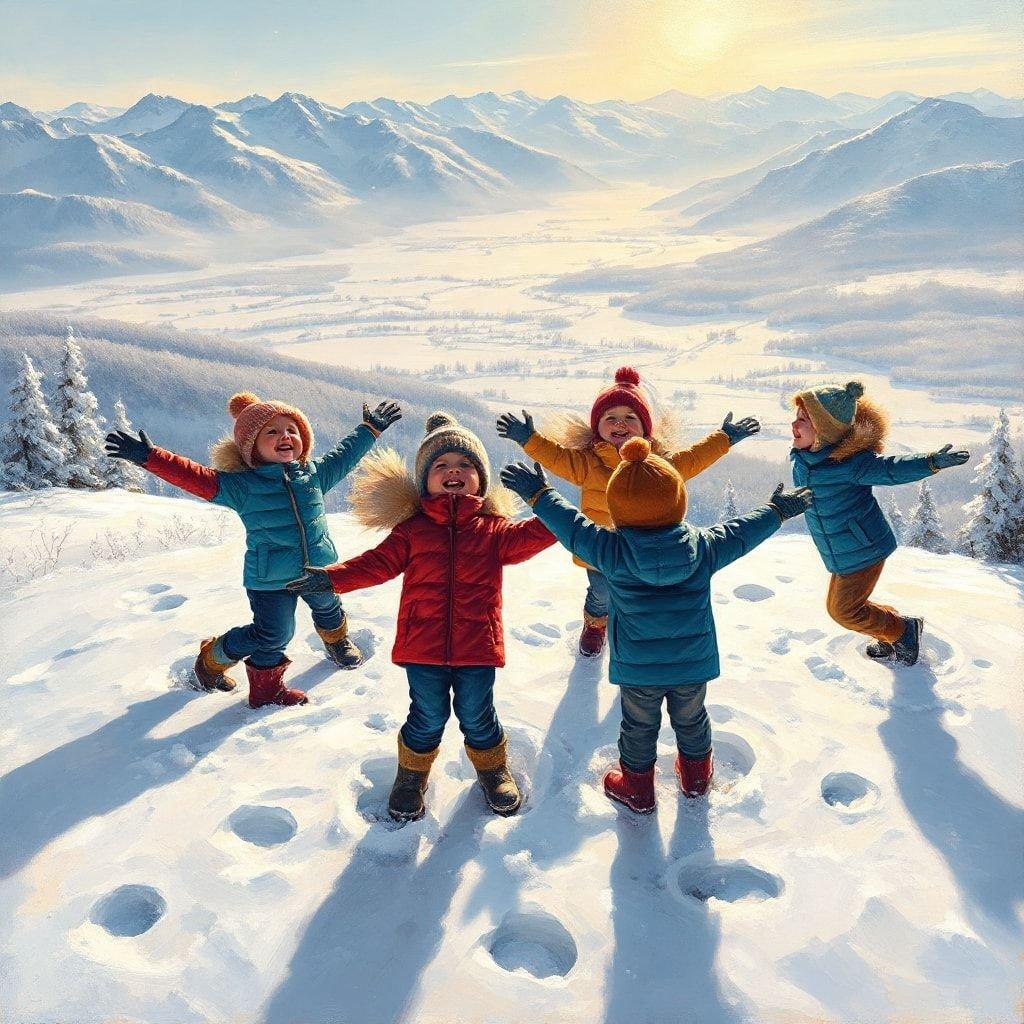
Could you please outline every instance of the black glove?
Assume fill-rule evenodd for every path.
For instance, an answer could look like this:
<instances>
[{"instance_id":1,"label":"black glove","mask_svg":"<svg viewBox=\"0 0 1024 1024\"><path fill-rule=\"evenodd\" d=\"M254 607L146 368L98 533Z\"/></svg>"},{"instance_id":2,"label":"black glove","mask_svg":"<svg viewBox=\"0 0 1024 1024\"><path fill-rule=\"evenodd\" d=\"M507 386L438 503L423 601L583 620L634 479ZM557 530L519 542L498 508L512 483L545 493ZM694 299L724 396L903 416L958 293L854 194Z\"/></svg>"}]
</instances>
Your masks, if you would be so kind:
<instances>
[{"instance_id":1,"label":"black glove","mask_svg":"<svg viewBox=\"0 0 1024 1024\"><path fill-rule=\"evenodd\" d=\"M363 422L369 426L379 434L384 431L395 422L401 418L401 413L399 405L392 401L385 401L378 404L372 413L366 403L363 404Z\"/></svg>"},{"instance_id":2,"label":"black glove","mask_svg":"<svg viewBox=\"0 0 1024 1024\"><path fill-rule=\"evenodd\" d=\"M929 460L932 466L937 470L946 469L965 464L969 458L969 452L966 450L951 451L952 444L947 444L940 450L931 454Z\"/></svg>"},{"instance_id":3,"label":"black glove","mask_svg":"<svg viewBox=\"0 0 1024 1024\"><path fill-rule=\"evenodd\" d=\"M323 568L305 565L303 576L286 584L286 589L295 594L332 593L333 589L328 572Z\"/></svg>"},{"instance_id":4,"label":"black glove","mask_svg":"<svg viewBox=\"0 0 1024 1024\"><path fill-rule=\"evenodd\" d=\"M139 466L144 466L147 461L153 446L146 432L139 429L139 439L124 431L109 432L105 439L105 450L108 457L127 460L132 462Z\"/></svg>"},{"instance_id":5,"label":"black glove","mask_svg":"<svg viewBox=\"0 0 1024 1024\"><path fill-rule=\"evenodd\" d=\"M502 437L510 439L521 445L525 444L535 432L533 417L526 410L522 410L524 420L520 421L513 413L505 413L498 417L496 424L497 433Z\"/></svg>"},{"instance_id":6,"label":"black glove","mask_svg":"<svg viewBox=\"0 0 1024 1024\"><path fill-rule=\"evenodd\" d=\"M518 495L527 502L541 491L549 486L545 473L536 461L532 471L524 463L515 463L507 466L501 471L500 476L501 481L504 486Z\"/></svg>"},{"instance_id":7,"label":"black glove","mask_svg":"<svg viewBox=\"0 0 1024 1024\"><path fill-rule=\"evenodd\" d=\"M775 490L769 502L770 507L774 509L783 521L804 514L813 502L813 493L808 487L801 487L791 491L785 491L781 482Z\"/></svg>"},{"instance_id":8,"label":"black glove","mask_svg":"<svg viewBox=\"0 0 1024 1024\"><path fill-rule=\"evenodd\" d=\"M760 422L754 417L747 417L735 423L731 420L733 415L731 410L726 416L721 428L726 434L731 446L760 431Z\"/></svg>"}]
</instances>

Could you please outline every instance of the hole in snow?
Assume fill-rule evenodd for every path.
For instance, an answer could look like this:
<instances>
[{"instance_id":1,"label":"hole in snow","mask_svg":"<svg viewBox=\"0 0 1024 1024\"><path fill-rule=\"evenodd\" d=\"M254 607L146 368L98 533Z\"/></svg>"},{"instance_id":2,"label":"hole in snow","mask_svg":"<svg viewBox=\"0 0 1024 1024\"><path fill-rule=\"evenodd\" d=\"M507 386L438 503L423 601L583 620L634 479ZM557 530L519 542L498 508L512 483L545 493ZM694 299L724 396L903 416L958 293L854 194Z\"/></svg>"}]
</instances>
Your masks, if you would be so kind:
<instances>
[{"instance_id":1,"label":"hole in snow","mask_svg":"<svg viewBox=\"0 0 1024 1024\"><path fill-rule=\"evenodd\" d=\"M567 975L577 962L578 950L575 941L561 922L549 913L538 908L524 911L511 911L504 916L497 929L486 938L486 946L494 961L503 969L510 972L524 970L536 978L544 978Z\"/></svg>"},{"instance_id":2,"label":"hole in snow","mask_svg":"<svg viewBox=\"0 0 1024 1024\"><path fill-rule=\"evenodd\" d=\"M272 847L280 845L292 839L297 831L297 822L293 815L284 808L275 806L255 805L246 805L236 809L229 818L229 826L236 836L247 842L262 847Z\"/></svg>"},{"instance_id":3,"label":"hole in snow","mask_svg":"<svg viewBox=\"0 0 1024 1024\"><path fill-rule=\"evenodd\" d=\"M185 596L178 594L169 594L156 600L152 607L152 612L161 612L176 609L185 603L187 599Z\"/></svg>"},{"instance_id":4,"label":"hole in snow","mask_svg":"<svg viewBox=\"0 0 1024 1024\"><path fill-rule=\"evenodd\" d=\"M973 663L975 667L986 669L992 667L992 662L982 658L977 658L979 659L975 659Z\"/></svg>"},{"instance_id":5,"label":"hole in snow","mask_svg":"<svg viewBox=\"0 0 1024 1024\"><path fill-rule=\"evenodd\" d=\"M166 899L155 889L145 885L130 884L120 886L94 904L89 919L106 930L109 934L120 937L133 937L145 933L163 916L167 908Z\"/></svg>"},{"instance_id":6,"label":"hole in snow","mask_svg":"<svg viewBox=\"0 0 1024 1024\"><path fill-rule=\"evenodd\" d=\"M713 755L715 775L723 781L731 781L749 774L757 760L757 756L752 746L739 735L729 732L720 732L715 730L712 737Z\"/></svg>"},{"instance_id":7,"label":"hole in snow","mask_svg":"<svg viewBox=\"0 0 1024 1024\"><path fill-rule=\"evenodd\" d=\"M703 902L714 899L730 903L748 899L761 900L778 897L784 889L783 880L778 876L754 867L745 861L732 861L707 864L692 864L684 865L677 876L681 892Z\"/></svg>"},{"instance_id":8,"label":"hole in snow","mask_svg":"<svg viewBox=\"0 0 1024 1024\"><path fill-rule=\"evenodd\" d=\"M170 585L159 583L153 583L142 588L147 594L157 594L164 593L172 589Z\"/></svg>"},{"instance_id":9,"label":"hole in snow","mask_svg":"<svg viewBox=\"0 0 1024 1024\"><path fill-rule=\"evenodd\" d=\"M377 650L377 639L371 630L367 628L361 628L352 632L351 637L352 642L357 646L363 656L364 663L372 659Z\"/></svg>"},{"instance_id":10,"label":"hole in snow","mask_svg":"<svg viewBox=\"0 0 1024 1024\"><path fill-rule=\"evenodd\" d=\"M867 810L877 802L879 795L878 786L854 772L835 772L825 776L821 783L821 795L826 803L841 810L852 811L860 811Z\"/></svg>"},{"instance_id":11,"label":"hole in snow","mask_svg":"<svg viewBox=\"0 0 1024 1024\"><path fill-rule=\"evenodd\" d=\"M775 596L775 592L768 588L758 584L745 584L735 588L733 592L734 596L746 600L754 602L762 601Z\"/></svg>"}]
</instances>

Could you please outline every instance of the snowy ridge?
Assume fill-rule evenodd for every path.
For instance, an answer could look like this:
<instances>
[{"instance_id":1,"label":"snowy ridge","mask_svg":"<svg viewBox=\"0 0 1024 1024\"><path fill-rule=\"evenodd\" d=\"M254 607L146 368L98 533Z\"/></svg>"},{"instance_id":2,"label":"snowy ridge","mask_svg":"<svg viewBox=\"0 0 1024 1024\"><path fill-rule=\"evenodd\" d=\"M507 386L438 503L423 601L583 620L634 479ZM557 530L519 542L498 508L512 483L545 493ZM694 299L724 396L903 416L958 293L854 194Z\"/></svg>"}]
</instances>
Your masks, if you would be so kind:
<instances>
[{"instance_id":1,"label":"snowy ridge","mask_svg":"<svg viewBox=\"0 0 1024 1024\"><path fill-rule=\"evenodd\" d=\"M715 578L715 608L725 671L708 689L718 770L710 799L688 803L675 790L672 734L663 730L658 767L658 814L642 820L614 808L600 792L601 772L614 757L619 711L603 665L574 659L583 577L558 548L506 573L509 665L499 673L495 696L527 804L514 819L489 815L451 723L432 777L425 820L397 829L384 816L397 729L406 712L404 673L389 662L399 583L345 597L354 635L369 659L356 673L330 672L304 609L299 614L290 679L311 692L308 708L250 710L239 695L201 695L183 686L199 638L245 617L240 530L217 509L167 498L61 492L2 498L6 545L24 543L37 528L73 525L61 568L5 594L4 620L20 637L5 666L5 716L0 725L0 810L9 838L0 851L0 930L6 1006L20 1019L98 1022L116 1015L151 1021L337 1022L339 1011L364 1024L450 1021L453 1005L468 1024L553 1020L615 1024L684 1019L702 1023L1013 1019L1023 895L1017 852L1024 833L1019 771L1020 715L1009 679L1020 678L1023 641L1020 576L960 558L900 550L886 568L880 594L927 617L924 660L911 670L867 662L860 639L839 631L823 611L826 575L806 538L777 536ZM343 557L374 543L343 515L330 526ZM125 541L121 560L99 558L110 530Z\"/></svg>"}]
</instances>

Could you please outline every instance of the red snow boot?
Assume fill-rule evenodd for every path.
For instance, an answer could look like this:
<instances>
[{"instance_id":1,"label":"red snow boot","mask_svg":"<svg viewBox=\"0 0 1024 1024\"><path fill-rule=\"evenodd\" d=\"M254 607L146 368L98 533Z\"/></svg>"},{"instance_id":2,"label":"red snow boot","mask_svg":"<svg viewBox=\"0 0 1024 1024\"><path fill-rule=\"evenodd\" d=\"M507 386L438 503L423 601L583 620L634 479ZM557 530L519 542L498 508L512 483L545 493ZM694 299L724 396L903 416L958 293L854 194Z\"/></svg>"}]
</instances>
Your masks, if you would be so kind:
<instances>
[{"instance_id":1,"label":"red snow boot","mask_svg":"<svg viewBox=\"0 0 1024 1024\"><path fill-rule=\"evenodd\" d=\"M676 756L675 769L683 793L690 799L704 795L708 791L713 775L713 755L711 750L702 758L689 758L680 753Z\"/></svg>"},{"instance_id":2,"label":"red snow boot","mask_svg":"<svg viewBox=\"0 0 1024 1024\"><path fill-rule=\"evenodd\" d=\"M625 768L620 761L619 766L608 771L604 777L604 792L609 798L623 804L633 811L640 814L649 814L655 810L656 803L654 787L654 766L645 772L636 773Z\"/></svg>"},{"instance_id":3,"label":"red snow boot","mask_svg":"<svg viewBox=\"0 0 1024 1024\"><path fill-rule=\"evenodd\" d=\"M283 677L291 662L288 658L284 658L278 665L266 668L255 667L247 658L245 665L249 683L249 706L255 709L270 704L286 706L303 705L308 703L308 698L304 691L286 688L283 683Z\"/></svg>"},{"instance_id":4,"label":"red snow boot","mask_svg":"<svg viewBox=\"0 0 1024 1024\"><path fill-rule=\"evenodd\" d=\"M600 656L604 648L607 626L607 616L594 616L584 613L584 627L579 640L579 652L581 656L589 658Z\"/></svg>"}]
</instances>

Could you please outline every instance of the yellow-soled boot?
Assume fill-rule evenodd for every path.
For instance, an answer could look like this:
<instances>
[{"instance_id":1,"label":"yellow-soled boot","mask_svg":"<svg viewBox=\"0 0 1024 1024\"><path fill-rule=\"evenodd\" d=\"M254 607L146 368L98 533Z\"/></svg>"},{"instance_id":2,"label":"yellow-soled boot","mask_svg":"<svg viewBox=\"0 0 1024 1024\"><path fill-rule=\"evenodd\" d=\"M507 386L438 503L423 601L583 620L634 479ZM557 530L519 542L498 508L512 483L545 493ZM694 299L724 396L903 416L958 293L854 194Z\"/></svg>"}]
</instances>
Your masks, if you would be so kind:
<instances>
[{"instance_id":1,"label":"yellow-soled boot","mask_svg":"<svg viewBox=\"0 0 1024 1024\"><path fill-rule=\"evenodd\" d=\"M512 815L519 809L522 799L519 789L507 766L507 738L503 736L498 744L488 749L481 750L466 745L467 754L476 771L489 807L497 814L504 816Z\"/></svg>"},{"instance_id":2,"label":"yellow-soled boot","mask_svg":"<svg viewBox=\"0 0 1024 1024\"><path fill-rule=\"evenodd\" d=\"M407 747L399 733L398 740L398 767L395 780L388 800L388 811L391 818L396 821L413 821L422 818L425 812L424 794L426 789L430 770L439 750L439 746L428 752L416 752Z\"/></svg>"},{"instance_id":3,"label":"yellow-soled boot","mask_svg":"<svg viewBox=\"0 0 1024 1024\"><path fill-rule=\"evenodd\" d=\"M218 637L212 637L201 641L200 650L194 665L194 673L201 686L208 692L218 690L229 693L235 689L237 684L235 680L227 674L228 670L236 665L238 661L226 660L222 661L217 657L216 648Z\"/></svg>"},{"instance_id":4,"label":"yellow-soled boot","mask_svg":"<svg viewBox=\"0 0 1024 1024\"><path fill-rule=\"evenodd\" d=\"M349 637L347 617L343 615L341 622L336 628L329 630L316 627L317 632L324 644L328 658L338 667L348 670L354 669L363 663L363 655Z\"/></svg>"}]
</instances>

